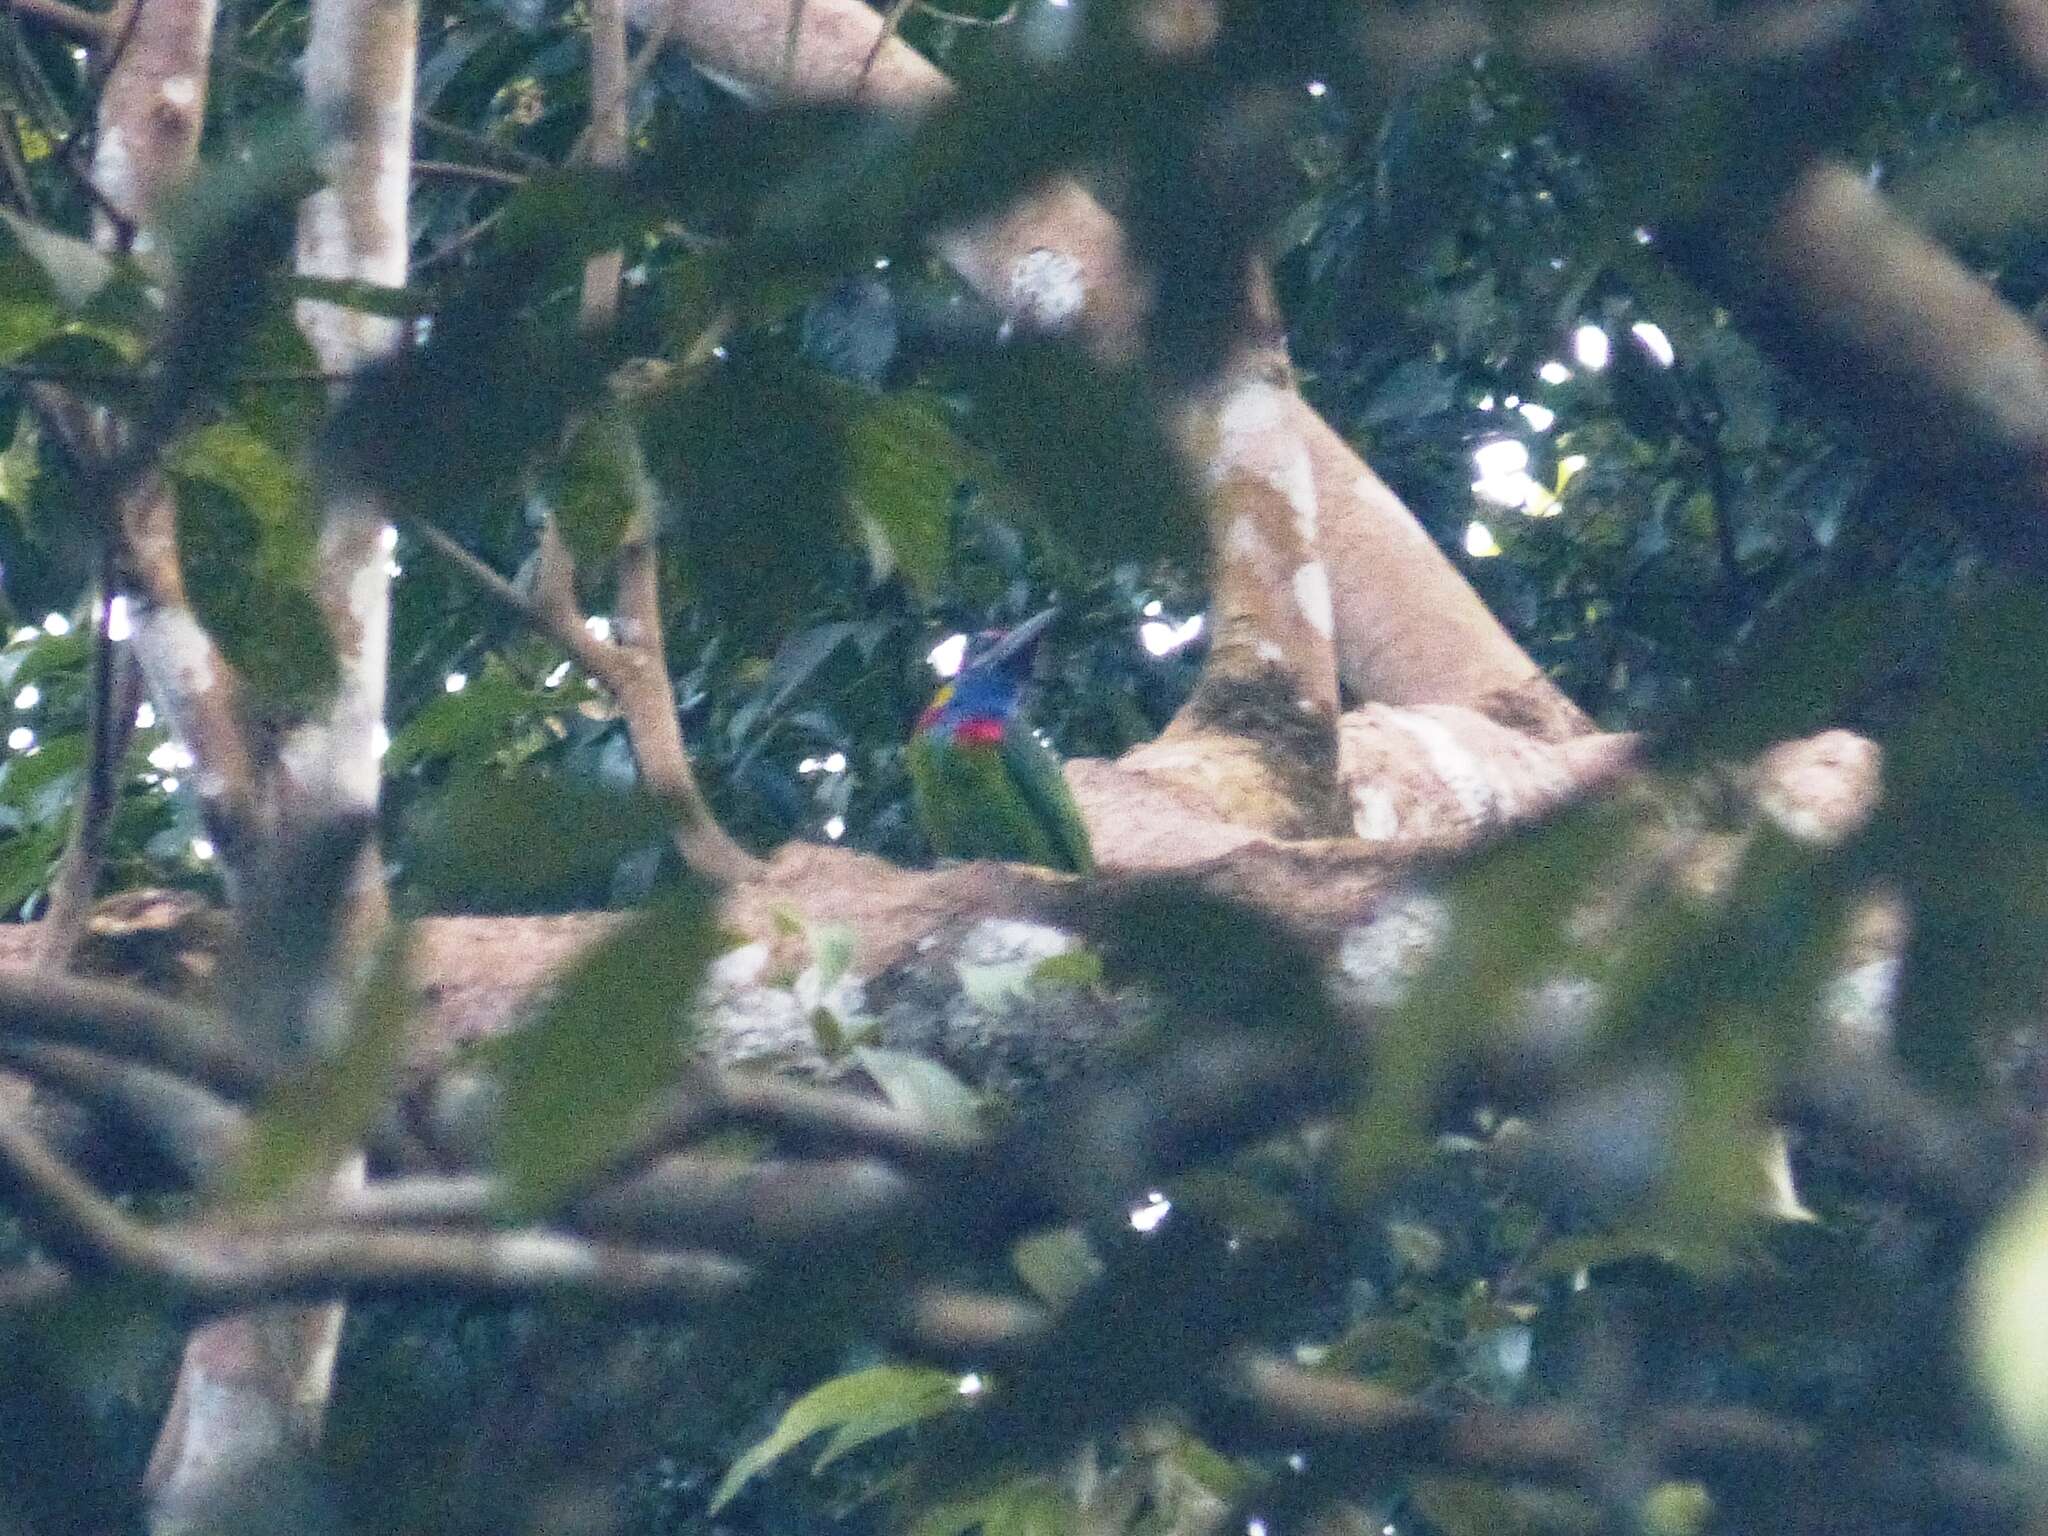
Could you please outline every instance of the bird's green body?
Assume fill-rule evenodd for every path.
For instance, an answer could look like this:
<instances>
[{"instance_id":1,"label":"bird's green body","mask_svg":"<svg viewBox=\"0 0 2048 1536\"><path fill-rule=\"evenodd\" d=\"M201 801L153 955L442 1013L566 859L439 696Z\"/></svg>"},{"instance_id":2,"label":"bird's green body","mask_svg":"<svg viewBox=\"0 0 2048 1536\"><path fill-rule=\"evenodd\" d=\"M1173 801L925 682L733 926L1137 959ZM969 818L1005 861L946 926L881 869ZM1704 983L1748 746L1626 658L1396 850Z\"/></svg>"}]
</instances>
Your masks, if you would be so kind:
<instances>
[{"instance_id":1,"label":"bird's green body","mask_svg":"<svg viewBox=\"0 0 2048 1536\"><path fill-rule=\"evenodd\" d=\"M1023 725L1013 723L998 742L958 740L921 732L909 744L908 761L919 819L935 850L951 856L1031 863L1076 873L1091 873L1094 863L1089 838L1056 759Z\"/></svg>"},{"instance_id":2,"label":"bird's green body","mask_svg":"<svg viewBox=\"0 0 2048 1536\"><path fill-rule=\"evenodd\" d=\"M942 688L920 719L906 751L918 818L935 850L943 855L1030 863L1075 873L1091 873L1095 867L1089 837L1057 758L1033 734L1019 709L1034 643L1050 618L1048 613L1006 636L991 637L980 657L970 654L955 681Z\"/></svg>"}]
</instances>

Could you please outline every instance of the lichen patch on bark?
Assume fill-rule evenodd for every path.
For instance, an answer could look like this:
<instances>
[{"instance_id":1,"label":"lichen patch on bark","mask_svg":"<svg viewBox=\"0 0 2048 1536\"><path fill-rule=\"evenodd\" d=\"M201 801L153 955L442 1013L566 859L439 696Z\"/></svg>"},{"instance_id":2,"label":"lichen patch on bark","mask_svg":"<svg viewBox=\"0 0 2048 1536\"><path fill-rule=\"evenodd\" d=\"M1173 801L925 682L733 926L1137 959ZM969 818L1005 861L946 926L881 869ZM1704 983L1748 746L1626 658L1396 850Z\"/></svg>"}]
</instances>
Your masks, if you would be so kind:
<instances>
[{"instance_id":1,"label":"lichen patch on bark","mask_svg":"<svg viewBox=\"0 0 2048 1536\"><path fill-rule=\"evenodd\" d=\"M1040 330L1055 331L1070 325L1084 311L1087 294L1082 264L1070 254L1042 246L1025 253L1014 264L1010 273L1009 296L1015 316Z\"/></svg>"},{"instance_id":2,"label":"lichen patch on bark","mask_svg":"<svg viewBox=\"0 0 2048 1536\"><path fill-rule=\"evenodd\" d=\"M1326 567L1319 561L1310 561L1297 568L1291 583L1297 605L1310 627L1327 639L1334 634L1334 616L1331 590Z\"/></svg>"}]
</instances>

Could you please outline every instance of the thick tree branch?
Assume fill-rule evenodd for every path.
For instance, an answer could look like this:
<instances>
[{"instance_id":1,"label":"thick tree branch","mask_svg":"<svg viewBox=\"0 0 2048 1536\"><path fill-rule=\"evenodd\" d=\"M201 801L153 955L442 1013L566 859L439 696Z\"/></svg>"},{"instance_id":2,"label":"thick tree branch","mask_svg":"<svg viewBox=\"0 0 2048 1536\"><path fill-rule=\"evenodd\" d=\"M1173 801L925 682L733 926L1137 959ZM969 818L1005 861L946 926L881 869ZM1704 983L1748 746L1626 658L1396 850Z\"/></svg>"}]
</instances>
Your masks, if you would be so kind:
<instances>
[{"instance_id":1,"label":"thick tree branch","mask_svg":"<svg viewBox=\"0 0 2048 1536\"><path fill-rule=\"evenodd\" d=\"M1286 390L1284 428L1308 443L1322 550L1332 597L1337 661L1345 691L1354 698L1395 704L1460 703L1490 711L1506 700L1518 721L1565 736L1586 731L1587 722L1491 615L1463 577L1362 459L1293 390ZM632 17L644 28L668 26L699 69L755 99L817 104L853 100L916 117L943 103L952 88L944 75L900 39L884 38L884 18L859 0L805 0L793 69L784 42L792 10L775 0L630 0ZM1065 180L1043 189L997 220L939 241L942 254L990 303L1024 323L1072 326L1107 358L1134 357L1150 298L1115 220L1079 184Z\"/></svg>"},{"instance_id":2,"label":"thick tree branch","mask_svg":"<svg viewBox=\"0 0 2048 1536\"><path fill-rule=\"evenodd\" d=\"M2037 330L1938 244L1906 224L1866 182L1846 167L1823 159L1805 169L1752 239L1731 241L1727 224L1672 232L1665 249L1684 271L1739 308L1775 355L1920 482L1935 488L1942 504L2004 554L2038 567L2048 559L2048 347ZM1986 487L1989 495L1957 494L1962 485Z\"/></svg>"}]
</instances>

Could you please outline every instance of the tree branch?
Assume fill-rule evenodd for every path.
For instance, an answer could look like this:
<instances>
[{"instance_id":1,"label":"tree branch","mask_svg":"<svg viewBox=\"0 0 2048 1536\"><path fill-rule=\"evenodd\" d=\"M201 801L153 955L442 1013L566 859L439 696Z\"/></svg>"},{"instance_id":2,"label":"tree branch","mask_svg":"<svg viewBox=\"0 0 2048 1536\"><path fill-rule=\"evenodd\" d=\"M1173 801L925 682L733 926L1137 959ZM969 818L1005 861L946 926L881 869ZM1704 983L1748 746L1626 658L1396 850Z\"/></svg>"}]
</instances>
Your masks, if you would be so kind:
<instances>
[{"instance_id":1,"label":"tree branch","mask_svg":"<svg viewBox=\"0 0 2048 1536\"><path fill-rule=\"evenodd\" d=\"M1597 1424L1566 1409L1455 1409L1400 1394L1347 1375L1305 1371L1269 1357L1250 1355L1234 1360L1224 1374L1224 1391L1264 1429L1290 1443L1325 1449L1336 1465L1353 1465L1366 1480L1383 1475L1389 1463L1592 1488L1613 1446ZM1855 1445L1852 1460L1808 1425L1738 1408L1687 1407L1640 1413L1635 1429L1666 1474L1742 1489L1762 1475L1790 1482L1848 1477L1898 1518L1996 1531L2024 1526L2031 1506L2020 1479L2003 1469L1919 1445Z\"/></svg>"},{"instance_id":2,"label":"tree branch","mask_svg":"<svg viewBox=\"0 0 2048 1536\"><path fill-rule=\"evenodd\" d=\"M67 842L53 873L45 916L43 965L56 971L68 968L92 905L104 859L107 839L119 802L120 772L133 736L141 689L139 669L125 646L113 638L111 626L116 589L115 567L110 546L104 539L100 546L101 577L96 588L87 730L88 750L83 782Z\"/></svg>"},{"instance_id":3,"label":"tree branch","mask_svg":"<svg viewBox=\"0 0 2048 1536\"><path fill-rule=\"evenodd\" d=\"M546 1231L470 1233L343 1226L254 1232L216 1227L147 1227L126 1217L92 1190L19 1125L0 1119L0 1181L16 1211L47 1250L78 1272L156 1284L202 1309L231 1311L262 1303L398 1290L432 1290L505 1299L567 1294L631 1306L690 1307L714 1304L732 1297L749 1277L745 1267L714 1255L615 1247Z\"/></svg>"},{"instance_id":4,"label":"tree branch","mask_svg":"<svg viewBox=\"0 0 2048 1536\"><path fill-rule=\"evenodd\" d=\"M30 22L88 47L106 42L109 32L109 19L120 14L120 6L109 12L94 12L57 0L5 0L8 14Z\"/></svg>"},{"instance_id":5,"label":"tree branch","mask_svg":"<svg viewBox=\"0 0 2048 1536\"><path fill-rule=\"evenodd\" d=\"M196 1188L218 1175L246 1145L248 1116L222 1098L166 1071L86 1048L0 1040L0 1058L34 1081L130 1128Z\"/></svg>"},{"instance_id":6,"label":"tree branch","mask_svg":"<svg viewBox=\"0 0 2048 1536\"><path fill-rule=\"evenodd\" d=\"M235 1101L245 1102L263 1093L279 1079L277 1069L254 1059L227 1034L222 1020L210 1013L161 1000L133 988L68 976L0 971L0 1033L17 1038L77 1044L147 1063L191 1079Z\"/></svg>"},{"instance_id":7,"label":"tree branch","mask_svg":"<svg viewBox=\"0 0 2048 1536\"><path fill-rule=\"evenodd\" d=\"M469 181L500 188L515 189L525 185L528 179L525 174L477 164L423 159L414 161L412 169L417 177L457 181Z\"/></svg>"}]
</instances>

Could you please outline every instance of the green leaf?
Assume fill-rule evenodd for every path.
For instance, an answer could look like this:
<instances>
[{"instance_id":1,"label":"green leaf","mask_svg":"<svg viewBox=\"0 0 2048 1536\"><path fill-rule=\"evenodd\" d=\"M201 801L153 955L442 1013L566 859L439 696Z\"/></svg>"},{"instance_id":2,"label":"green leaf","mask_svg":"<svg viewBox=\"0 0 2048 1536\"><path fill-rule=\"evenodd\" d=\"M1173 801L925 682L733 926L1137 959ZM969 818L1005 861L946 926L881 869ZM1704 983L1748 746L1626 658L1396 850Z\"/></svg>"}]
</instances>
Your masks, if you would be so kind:
<instances>
[{"instance_id":1,"label":"green leaf","mask_svg":"<svg viewBox=\"0 0 2048 1536\"><path fill-rule=\"evenodd\" d=\"M233 419L285 457L299 463L311 446L329 407L329 386L321 376L320 361L301 330L283 284L274 285L264 308L252 322L240 354L241 367L250 377L232 391Z\"/></svg>"},{"instance_id":2,"label":"green leaf","mask_svg":"<svg viewBox=\"0 0 2048 1536\"><path fill-rule=\"evenodd\" d=\"M400 319L415 319L432 308L421 292L371 283L292 275L280 284L283 295L292 300L313 300L368 314Z\"/></svg>"},{"instance_id":3,"label":"green leaf","mask_svg":"<svg viewBox=\"0 0 2048 1536\"><path fill-rule=\"evenodd\" d=\"M17 518L21 518L30 506L35 485L41 471L39 417L32 411L22 411L17 418L13 437L5 451L0 453L0 500L15 510Z\"/></svg>"},{"instance_id":4,"label":"green leaf","mask_svg":"<svg viewBox=\"0 0 2048 1536\"><path fill-rule=\"evenodd\" d=\"M1715 1505L1709 1489L1703 1483L1687 1481L1665 1481L1656 1485L1645 1497L1642 1514L1643 1528L1647 1536L1702 1536L1712 1528Z\"/></svg>"},{"instance_id":5,"label":"green leaf","mask_svg":"<svg viewBox=\"0 0 2048 1536\"><path fill-rule=\"evenodd\" d=\"M1100 1278L1105 1269L1082 1227L1071 1226L1048 1230L1018 1241L1012 1252L1012 1264L1020 1279L1038 1298L1053 1308L1064 1307Z\"/></svg>"},{"instance_id":6,"label":"green leaf","mask_svg":"<svg viewBox=\"0 0 2048 1536\"><path fill-rule=\"evenodd\" d=\"M1320 966L1292 933L1271 916L1242 901L1213 895L1190 881L1166 875L1135 883L1111 906L1106 927L1106 960L1113 978L1132 977L1160 990L1183 1014L1176 1027L1250 1027L1329 1038L1337 1029L1319 978Z\"/></svg>"},{"instance_id":7,"label":"green leaf","mask_svg":"<svg viewBox=\"0 0 2048 1536\"><path fill-rule=\"evenodd\" d=\"M240 422L223 422L199 429L181 439L167 458L167 467L175 473L207 481L233 494L263 521L267 537L261 557L281 578L303 578L311 574L316 537L312 518L310 491L298 466Z\"/></svg>"},{"instance_id":8,"label":"green leaf","mask_svg":"<svg viewBox=\"0 0 2048 1536\"><path fill-rule=\"evenodd\" d=\"M383 764L387 775L401 774L421 763L446 759L472 760L508 743L518 725L535 718L573 709L591 695L587 684L567 682L553 689L534 689L523 684L493 662L457 693L438 693L394 734Z\"/></svg>"},{"instance_id":9,"label":"green leaf","mask_svg":"<svg viewBox=\"0 0 2048 1536\"><path fill-rule=\"evenodd\" d=\"M1417 1508L1443 1536L1556 1536L1593 1536L1605 1525L1596 1506L1586 1499L1507 1488L1476 1479L1433 1477L1418 1480L1411 1495Z\"/></svg>"},{"instance_id":10,"label":"green leaf","mask_svg":"<svg viewBox=\"0 0 2048 1536\"><path fill-rule=\"evenodd\" d=\"M535 460L554 451L574 411L601 397L603 360L558 317L536 318L527 307L534 274L513 264L489 269L447 309L435 315L429 345L400 354L363 374L327 421L316 453L332 476L382 498L400 518L417 518L464 538L519 503L524 473Z\"/></svg>"},{"instance_id":11,"label":"green leaf","mask_svg":"<svg viewBox=\"0 0 2048 1536\"><path fill-rule=\"evenodd\" d=\"M1886 189L1903 214L1949 241L2002 239L2021 229L2039 227L2048 217L2048 196L2041 185L2037 170L2048 147L2048 121L2037 115L2000 120L1952 137L1922 163L1908 168Z\"/></svg>"},{"instance_id":12,"label":"green leaf","mask_svg":"<svg viewBox=\"0 0 2048 1536\"><path fill-rule=\"evenodd\" d=\"M857 1064L874 1080L894 1109L948 1135L971 1139L980 1133L979 1102L975 1093L938 1063L905 1053L864 1046L853 1053Z\"/></svg>"},{"instance_id":13,"label":"green leaf","mask_svg":"<svg viewBox=\"0 0 2048 1536\"><path fill-rule=\"evenodd\" d=\"M884 1364L838 1377L820 1385L791 1404L771 1433L736 1460L712 1497L708 1513L715 1514L727 1505L750 1480L805 1441L821 1433L834 1432L834 1440L816 1465L820 1468L852 1447L954 1408L961 1403L956 1377L931 1368Z\"/></svg>"},{"instance_id":14,"label":"green leaf","mask_svg":"<svg viewBox=\"0 0 2048 1536\"><path fill-rule=\"evenodd\" d=\"M2048 1178L2038 1177L1986 1235L1972 1265L1966 1319L1969 1343L1978 1377L2014 1444L2037 1468L2048 1467Z\"/></svg>"},{"instance_id":15,"label":"green leaf","mask_svg":"<svg viewBox=\"0 0 2048 1536\"><path fill-rule=\"evenodd\" d=\"M1893 1045L1899 1059L1923 1084L1947 1096L1968 1095L1987 1084L1997 1044L2010 1030L2030 1028L2048 972L2048 816L2041 789L2038 746L2048 727L2048 700L2025 657L2048 641L2048 604L2022 583L1995 588L1962 607L1939 637L1938 665L1912 720L1887 743L1886 798L1871 832L1886 871L1911 904L1912 917L1894 1014Z\"/></svg>"},{"instance_id":16,"label":"green leaf","mask_svg":"<svg viewBox=\"0 0 2048 1536\"><path fill-rule=\"evenodd\" d=\"M9 755L0 767L0 803L18 809L31 824L57 826L67 824L70 802L86 758L86 737L81 731L46 737L36 750Z\"/></svg>"},{"instance_id":17,"label":"green leaf","mask_svg":"<svg viewBox=\"0 0 2048 1536\"><path fill-rule=\"evenodd\" d=\"M600 569L615 552L633 514L647 495L637 442L615 411L603 410L584 417L572 427L562 451L543 477L543 491L563 538L580 569Z\"/></svg>"},{"instance_id":18,"label":"green leaf","mask_svg":"<svg viewBox=\"0 0 2048 1536\"><path fill-rule=\"evenodd\" d=\"M474 908L515 905L583 878L609 871L618 860L664 835L669 818L652 798L561 778L528 768L502 773L478 765L456 775L442 802L440 825L423 840L413 873L424 893ZM488 703L483 721L465 717L448 722L451 736L499 718Z\"/></svg>"},{"instance_id":19,"label":"green leaf","mask_svg":"<svg viewBox=\"0 0 2048 1536\"><path fill-rule=\"evenodd\" d=\"M217 396L240 362L250 338L276 309L272 287L291 265L300 204L320 186L313 134L303 119L292 117L248 135L242 153L210 162L169 201L162 222L177 271L168 323L155 348L156 402L138 428L138 452L146 452L187 418L196 403Z\"/></svg>"},{"instance_id":20,"label":"green leaf","mask_svg":"<svg viewBox=\"0 0 2048 1536\"><path fill-rule=\"evenodd\" d=\"M846 975L855 954L856 937L852 928L842 923L820 923L811 927L808 934L820 992L829 992Z\"/></svg>"},{"instance_id":21,"label":"green leaf","mask_svg":"<svg viewBox=\"0 0 2048 1536\"><path fill-rule=\"evenodd\" d=\"M254 1119L248 1145L229 1177L223 1196L231 1206L244 1206L300 1194L308 1182L330 1176L376 1125L406 1060L414 1014L409 983L409 933L397 926L383 938L373 966L353 1002L350 1021L339 1050L330 1058L313 1063L271 1094Z\"/></svg>"},{"instance_id":22,"label":"green leaf","mask_svg":"<svg viewBox=\"0 0 2048 1536\"><path fill-rule=\"evenodd\" d=\"M992 1490L939 1503L921 1513L907 1528L906 1536L960 1536L978 1528L984 1536L1067 1536L1083 1527L1082 1515L1070 1496L1052 1481L1038 1476L1008 1478Z\"/></svg>"},{"instance_id":23,"label":"green leaf","mask_svg":"<svg viewBox=\"0 0 2048 1536\"><path fill-rule=\"evenodd\" d=\"M11 919L19 916L22 905L48 883L53 863L61 851L67 835L64 824L53 822L47 825L12 834L0 841L0 915Z\"/></svg>"},{"instance_id":24,"label":"green leaf","mask_svg":"<svg viewBox=\"0 0 2048 1536\"><path fill-rule=\"evenodd\" d=\"M208 459L209 475L169 474L177 509L179 552L194 613L263 708L285 716L305 715L332 693L339 676L325 620L310 590L311 529L302 504L271 499L282 494L282 483L254 471L241 480L260 500L252 504L226 482L239 479L250 464ZM244 446L257 443L223 427L218 431Z\"/></svg>"},{"instance_id":25,"label":"green leaf","mask_svg":"<svg viewBox=\"0 0 2048 1536\"><path fill-rule=\"evenodd\" d=\"M884 396L856 415L847 433L848 465L846 492L853 513L878 529L895 566L921 598L930 600L945 577L949 553L949 533L955 498L965 483L991 481L995 467L957 436L941 402L925 393Z\"/></svg>"},{"instance_id":26,"label":"green leaf","mask_svg":"<svg viewBox=\"0 0 2048 1536\"><path fill-rule=\"evenodd\" d=\"M550 1208L637 1137L665 1091L674 1085L694 1043L696 997L710 965L728 945L710 891L690 884L673 889L583 954L558 982L537 1018L505 1039L490 1055L504 1100L498 1165L509 1181L511 1208L534 1213Z\"/></svg>"},{"instance_id":27,"label":"green leaf","mask_svg":"<svg viewBox=\"0 0 2048 1536\"><path fill-rule=\"evenodd\" d=\"M1608 388L1618 417L1631 433L1653 447L1662 448L1681 427L1681 394L1672 373L1658 365L1632 336L1625 336L1612 352L1612 364L1608 372Z\"/></svg>"},{"instance_id":28,"label":"green leaf","mask_svg":"<svg viewBox=\"0 0 2048 1536\"><path fill-rule=\"evenodd\" d=\"M49 303L51 313L81 311L113 280L119 267L115 259L84 241L32 222L11 211L0 209L0 222L8 233L9 260L5 288L11 299L0 307L0 351L11 357L22 348L12 343L33 326L34 301L23 302L14 296L35 296ZM52 322L32 339L40 339L56 327Z\"/></svg>"},{"instance_id":29,"label":"green leaf","mask_svg":"<svg viewBox=\"0 0 2048 1536\"><path fill-rule=\"evenodd\" d=\"M1084 990L1100 985L1105 978L1105 967L1101 956L1088 948L1077 948L1043 958L1031 967L1029 978L1033 985Z\"/></svg>"},{"instance_id":30,"label":"green leaf","mask_svg":"<svg viewBox=\"0 0 2048 1536\"><path fill-rule=\"evenodd\" d=\"M650 403L643 440L660 480L674 487L680 514L676 542L693 596L752 645L790 631L818 593L831 585L852 545L846 509L847 461L844 426L850 395L845 388L779 360L737 358L661 392Z\"/></svg>"},{"instance_id":31,"label":"green leaf","mask_svg":"<svg viewBox=\"0 0 2048 1536\"><path fill-rule=\"evenodd\" d=\"M1716 759L1750 757L1776 743L1819 730L1839 720L1844 704L1904 661L1923 640L1930 619L1929 604L1906 592L1873 590L1868 582L1823 578L1805 589L1791 591L1760 622L1739 663L1714 682L1698 714L1676 727L1656 750L1658 763L1680 769Z\"/></svg>"},{"instance_id":32,"label":"green leaf","mask_svg":"<svg viewBox=\"0 0 2048 1536\"><path fill-rule=\"evenodd\" d=\"M1611 805L1577 807L1548 822L1510 834L1460 867L1441 890L1447 910L1444 941L1405 995L1378 1025L1371 1081L1363 1102L1345 1130L1340 1174L1350 1200L1364 1200L1391 1172L1428 1154L1430 1117L1445 1079L1464 1056L1495 1037L1520 989L1535 982L1568 950L1567 917L1597 871L1620 853L1634 825L1629 812Z\"/></svg>"},{"instance_id":33,"label":"green leaf","mask_svg":"<svg viewBox=\"0 0 2048 1536\"><path fill-rule=\"evenodd\" d=\"M81 628L75 628L60 636L51 636L39 631L35 638L22 643L10 643L0 650L0 683L16 688L57 675L82 672L91 658L91 637Z\"/></svg>"},{"instance_id":34,"label":"green leaf","mask_svg":"<svg viewBox=\"0 0 2048 1536\"><path fill-rule=\"evenodd\" d=\"M1135 373L1101 366L1073 343L1023 340L990 353L964 368L961 384L974 406L971 430L1007 475L1047 535L1082 557L1098 559L1173 559L1198 565L1207 547L1199 501L1180 470L1181 456L1164 431L1161 404Z\"/></svg>"}]
</instances>

